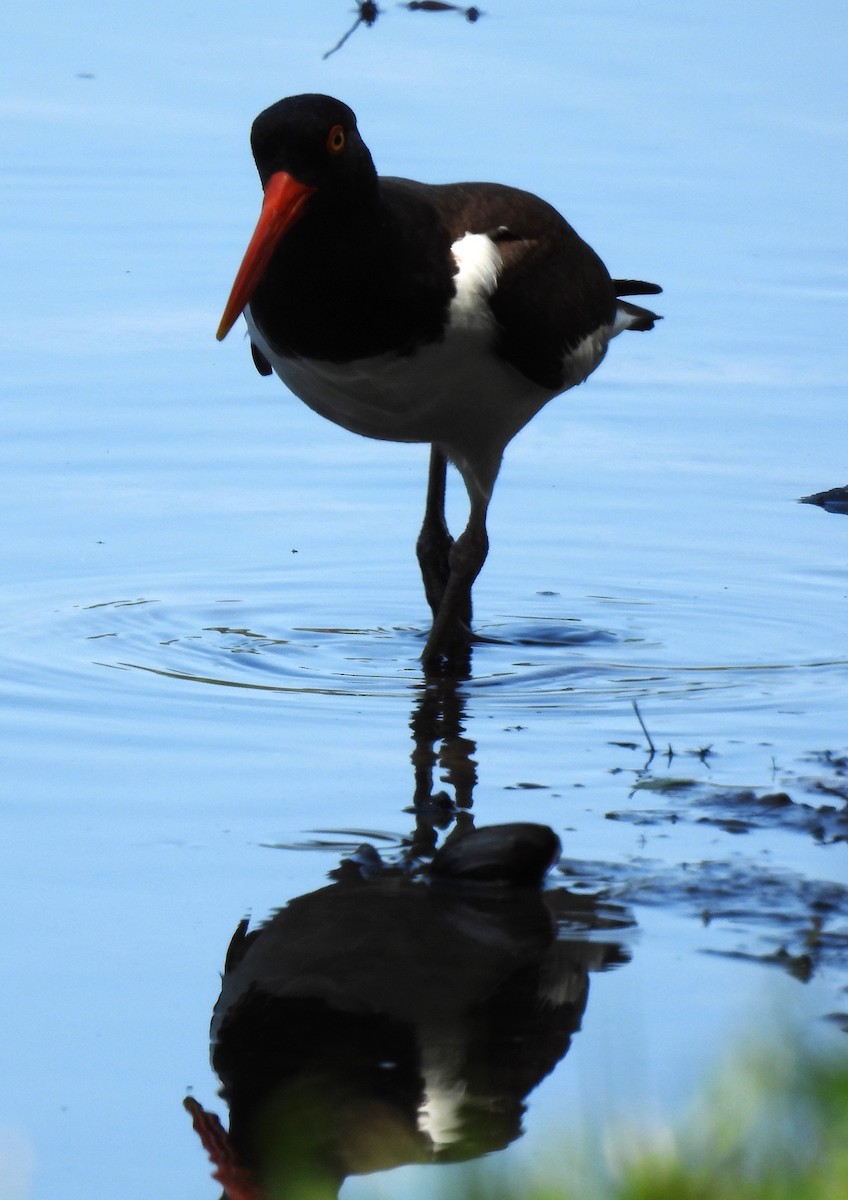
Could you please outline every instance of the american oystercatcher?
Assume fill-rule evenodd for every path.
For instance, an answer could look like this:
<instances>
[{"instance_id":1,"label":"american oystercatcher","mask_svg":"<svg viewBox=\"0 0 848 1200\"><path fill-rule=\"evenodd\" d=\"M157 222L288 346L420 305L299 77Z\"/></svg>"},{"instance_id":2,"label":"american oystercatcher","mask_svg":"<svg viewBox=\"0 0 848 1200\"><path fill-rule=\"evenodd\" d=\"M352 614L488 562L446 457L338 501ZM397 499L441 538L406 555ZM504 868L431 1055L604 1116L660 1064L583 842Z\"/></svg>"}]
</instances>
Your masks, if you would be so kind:
<instances>
[{"instance_id":1,"label":"american oystercatcher","mask_svg":"<svg viewBox=\"0 0 848 1200\"><path fill-rule=\"evenodd\" d=\"M422 657L426 669L448 668L467 652L471 636L471 590L488 553L487 510L506 444L550 399L586 379L604 357L610 339L624 330L651 330L658 315L621 297L659 293L658 285L636 280L612 280L598 256L550 205L528 192L493 183L428 184L378 175L350 108L334 98L311 93L283 99L256 117L250 139L264 194L261 215L237 275L216 336L223 339L244 311L254 360L261 375L277 374L293 393L321 415L355 433L387 441L431 443L428 492L417 552L433 623ZM455 542L447 529L444 507L447 462L459 469L470 499L469 523Z\"/></svg>"}]
</instances>

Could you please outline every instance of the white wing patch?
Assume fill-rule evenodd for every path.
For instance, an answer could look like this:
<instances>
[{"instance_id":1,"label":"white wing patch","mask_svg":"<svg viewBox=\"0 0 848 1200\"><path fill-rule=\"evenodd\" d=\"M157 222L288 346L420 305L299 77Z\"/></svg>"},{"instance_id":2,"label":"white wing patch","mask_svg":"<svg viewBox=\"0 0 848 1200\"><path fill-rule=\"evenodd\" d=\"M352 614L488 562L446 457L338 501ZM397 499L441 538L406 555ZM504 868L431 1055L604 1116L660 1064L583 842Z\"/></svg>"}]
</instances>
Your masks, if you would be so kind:
<instances>
[{"instance_id":1,"label":"white wing patch","mask_svg":"<svg viewBox=\"0 0 848 1200\"><path fill-rule=\"evenodd\" d=\"M621 332L631 328L637 318L634 314L623 307L619 307L616 312L614 322L610 334L610 338L616 336Z\"/></svg>"},{"instance_id":2,"label":"white wing patch","mask_svg":"<svg viewBox=\"0 0 848 1200\"><path fill-rule=\"evenodd\" d=\"M566 352L562 360L563 376L563 390L580 384L591 374L603 359L612 333L609 326L603 326L584 337L576 347Z\"/></svg>"},{"instance_id":3,"label":"white wing patch","mask_svg":"<svg viewBox=\"0 0 848 1200\"><path fill-rule=\"evenodd\" d=\"M620 333L631 328L637 318L623 307L618 307L612 325L604 325L584 337L576 347L565 354L563 361L563 390L581 383L591 374L604 358L609 342Z\"/></svg>"},{"instance_id":4,"label":"white wing patch","mask_svg":"<svg viewBox=\"0 0 848 1200\"><path fill-rule=\"evenodd\" d=\"M488 301L496 289L503 262L498 248L488 235L467 233L452 244L451 250L458 269L454 281L456 292L450 306L449 323L451 327L488 331L494 326L494 319Z\"/></svg>"}]
</instances>

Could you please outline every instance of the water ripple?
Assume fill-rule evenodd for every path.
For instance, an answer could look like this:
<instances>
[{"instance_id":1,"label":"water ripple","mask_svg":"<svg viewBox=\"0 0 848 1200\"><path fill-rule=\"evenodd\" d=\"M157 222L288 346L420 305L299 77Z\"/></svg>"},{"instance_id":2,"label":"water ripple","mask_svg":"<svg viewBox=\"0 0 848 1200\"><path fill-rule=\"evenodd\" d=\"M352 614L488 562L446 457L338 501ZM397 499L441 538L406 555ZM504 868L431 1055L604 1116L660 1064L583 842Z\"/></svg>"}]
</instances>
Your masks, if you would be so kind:
<instances>
[{"instance_id":1,"label":"water ripple","mask_svg":"<svg viewBox=\"0 0 848 1200\"><path fill-rule=\"evenodd\" d=\"M195 586L175 585L159 593L28 608L10 619L5 642L13 648L12 675L19 686L74 692L92 671L108 670L159 678L163 685L183 683L269 693L339 696L405 696L422 681L418 659L427 629L296 621L292 603L281 612L270 587L244 598L209 599ZM481 624L467 693L500 699L513 706L570 706L652 696L713 695L718 703L728 693L727 708L761 704L776 692L802 705L808 693L832 682L844 687L848 658L802 653L812 647L797 638L797 625L786 618L783 632L774 614L753 625L747 612L736 613L737 632L728 637L729 612L710 614L700 605L674 596L588 597L583 620L532 613ZM663 641L656 639L653 618L660 609L665 625ZM788 648L782 660L764 652L778 643ZM697 622L710 633L697 640L691 637Z\"/></svg>"}]
</instances>

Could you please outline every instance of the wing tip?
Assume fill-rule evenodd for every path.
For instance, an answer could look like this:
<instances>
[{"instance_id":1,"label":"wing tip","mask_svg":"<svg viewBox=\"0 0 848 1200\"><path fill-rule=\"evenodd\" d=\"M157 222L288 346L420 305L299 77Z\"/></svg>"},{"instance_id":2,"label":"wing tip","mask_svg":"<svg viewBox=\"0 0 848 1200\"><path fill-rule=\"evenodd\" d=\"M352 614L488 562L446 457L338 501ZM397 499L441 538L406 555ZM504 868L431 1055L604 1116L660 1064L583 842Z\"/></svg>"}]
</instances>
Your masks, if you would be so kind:
<instances>
[{"instance_id":1,"label":"wing tip","mask_svg":"<svg viewBox=\"0 0 848 1200\"><path fill-rule=\"evenodd\" d=\"M663 290L660 285L648 281L629 279L615 279L611 281L617 298L634 295L654 295L661 294Z\"/></svg>"}]
</instances>

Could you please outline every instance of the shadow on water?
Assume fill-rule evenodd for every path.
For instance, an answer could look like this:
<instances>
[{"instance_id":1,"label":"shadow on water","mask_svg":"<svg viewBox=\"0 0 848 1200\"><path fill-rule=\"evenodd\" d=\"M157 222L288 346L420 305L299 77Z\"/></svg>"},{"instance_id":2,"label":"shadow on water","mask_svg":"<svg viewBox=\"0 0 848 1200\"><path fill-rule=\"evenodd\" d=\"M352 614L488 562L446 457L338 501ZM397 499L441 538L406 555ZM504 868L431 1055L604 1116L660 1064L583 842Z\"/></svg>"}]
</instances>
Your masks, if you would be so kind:
<instances>
[{"instance_id":1,"label":"shadow on water","mask_svg":"<svg viewBox=\"0 0 848 1200\"><path fill-rule=\"evenodd\" d=\"M414 828L392 862L367 843L339 863L329 885L292 900L254 930L241 920L227 950L221 992L211 1021L212 1059L229 1112L228 1130L192 1096L185 1102L227 1197L240 1200L294 1196L335 1197L345 1177L416 1163L464 1162L505 1147L521 1135L526 1097L563 1059L587 1009L590 973L625 964L630 955L614 934L635 924L626 906L544 883L560 854L559 838L545 825L524 822L475 828L471 809L476 776L475 745L465 734L463 690L450 680L425 682L411 716ZM433 789L436 769L450 791Z\"/></svg>"}]
</instances>

